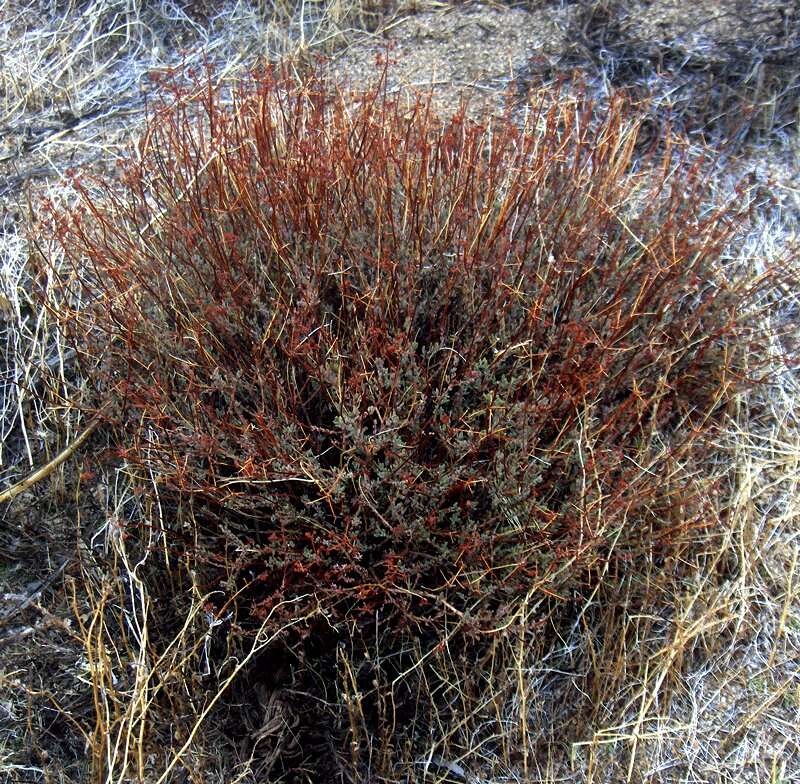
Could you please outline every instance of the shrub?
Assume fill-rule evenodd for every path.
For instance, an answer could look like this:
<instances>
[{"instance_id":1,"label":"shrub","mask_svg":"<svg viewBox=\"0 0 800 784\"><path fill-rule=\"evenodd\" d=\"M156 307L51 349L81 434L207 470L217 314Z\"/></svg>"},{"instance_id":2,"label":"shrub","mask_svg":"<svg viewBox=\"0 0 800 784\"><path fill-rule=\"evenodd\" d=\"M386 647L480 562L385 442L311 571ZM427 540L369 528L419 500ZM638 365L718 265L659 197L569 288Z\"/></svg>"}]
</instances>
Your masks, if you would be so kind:
<instances>
[{"instance_id":1,"label":"shrub","mask_svg":"<svg viewBox=\"0 0 800 784\"><path fill-rule=\"evenodd\" d=\"M223 587L258 619L287 598L298 608L323 607L331 623L382 617L423 627L455 611L466 630L500 624L510 605L523 595L567 599L591 590L601 576L635 569L642 557L677 570L676 548L691 530L710 523L705 492L695 478L717 415L741 384L749 334L737 314L752 292L726 278L719 261L738 217L730 206L710 210L702 164L679 166L669 154L647 175L631 162L638 127L621 97L600 122L588 102L541 94L523 117L468 119L465 108L447 121L432 116L429 99L392 97L384 83L366 94L346 95L311 77L300 85L271 71L225 95L208 80L172 88L171 98L151 110L146 130L116 179L78 181L83 203L69 215L52 210L55 234L70 262L83 305L64 319L88 371L100 417L117 428L120 455L158 494L165 517L167 552L191 556L208 588Z\"/></svg>"}]
</instances>

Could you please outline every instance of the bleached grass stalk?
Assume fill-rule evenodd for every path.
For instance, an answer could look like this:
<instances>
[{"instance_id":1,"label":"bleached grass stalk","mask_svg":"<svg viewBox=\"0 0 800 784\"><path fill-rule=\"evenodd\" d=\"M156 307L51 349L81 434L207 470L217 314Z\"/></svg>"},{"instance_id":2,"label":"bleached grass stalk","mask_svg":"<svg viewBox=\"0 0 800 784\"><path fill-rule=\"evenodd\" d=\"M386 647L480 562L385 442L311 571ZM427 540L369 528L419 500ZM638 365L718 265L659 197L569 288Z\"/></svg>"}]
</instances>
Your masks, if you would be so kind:
<instances>
[{"instance_id":1,"label":"bleached grass stalk","mask_svg":"<svg viewBox=\"0 0 800 784\"><path fill-rule=\"evenodd\" d=\"M163 749L155 762L152 755L153 741L163 731L163 720L175 720L163 714L158 704L161 695L185 689L187 684L211 674L203 665L209 632L215 625L206 607L213 594L202 594L195 588L173 637L164 640L151 633L153 614L158 611L153 601L147 566L148 559L158 556L158 524L148 525L149 539L133 552L128 545L125 520L134 504L125 474L117 472L108 489L107 522L93 548L102 546L112 570L100 584L94 576L99 566L92 551L85 552L82 561L85 593L93 609L85 621L75 607L87 660L85 676L94 693L96 724L91 737L92 781L120 784L129 780L166 782L177 767L189 765L193 747L202 743L203 726L220 700L253 659L291 626L307 622L314 613L296 617L278 630L268 629L273 613L281 610L277 605L239 653L217 664L216 672L222 674L193 716L185 717L181 744ZM149 514L158 514L157 506L151 506ZM132 680L126 678L125 672L133 672Z\"/></svg>"},{"instance_id":2,"label":"bleached grass stalk","mask_svg":"<svg viewBox=\"0 0 800 784\"><path fill-rule=\"evenodd\" d=\"M728 781L742 774L754 759L764 779L772 781L800 755L800 735L788 721L798 646L797 541L800 516L800 420L796 414L800 387L796 375L784 362L787 346L786 322L796 306L796 292L772 291L772 337L763 348L774 360L767 384L742 396L730 413L729 426L719 445L721 456L727 454L734 467L719 464L733 483L725 535L695 571L695 583L671 598L676 611L666 622L666 634L638 639L639 650L625 651L629 697L604 714L598 709L590 737L573 745L573 769L581 782L634 781L647 770L693 771L692 775ZM738 252L755 275L779 256L796 265L797 259L786 242L789 223L757 221ZM765 734L783 734L783 756L773 756L764 742ZM629 614L617 633L626 638L635 630L638 618ZM615 689L602 699L612 706L622 693ZM766 692L759 695L757 683L764 683Z\"/></svg>"},{"instance_id":3,"label":"bleached grass stalk","mask_svg":"<svg viewBox=\"0 0 800 784\"><path fill-rule=\"evenodd\" d=\"M47 305L41 304L49 299L55 305L55 294L51 289L46 292L42 301L32 298L33 273L28 264L29 248L18 227L10 225L0 237L0 341L2 345L0 361L0 478L6 483L18 479L38 463L53 460L72 441L75 425L80 418L65 415L63 405L70 387L67 381L68 363L74 352L54 329ZM63 446L59 446L56 436L63 432Z\"/></svg>"}]
</instances>

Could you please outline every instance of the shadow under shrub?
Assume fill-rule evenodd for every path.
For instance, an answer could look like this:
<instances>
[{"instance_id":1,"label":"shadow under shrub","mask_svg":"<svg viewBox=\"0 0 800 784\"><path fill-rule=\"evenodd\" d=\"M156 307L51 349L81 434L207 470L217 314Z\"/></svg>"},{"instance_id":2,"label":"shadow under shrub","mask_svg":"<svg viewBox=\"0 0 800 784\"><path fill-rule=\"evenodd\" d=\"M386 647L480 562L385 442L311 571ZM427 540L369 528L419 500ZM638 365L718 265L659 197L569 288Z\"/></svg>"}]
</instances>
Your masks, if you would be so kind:
<instances>
[{"instance_id":1,"label":"shadow under shrub","mask_svg":"<svg viewBox=\"0 0 800 784\"><path fill-rule=\"evenodd\" d=\"M645 3L610 0L580 0L569 22L568 43L558 66L583 68L614 89L624 88L650 106L650 120L662 133L669 123L692 136L710 137L734 147L745 141L786 137L797 124L800 105L800 80L795 64L800 53L800 30L795 11L784 4L758 0L746 3L729 0L683 9L673 2Z\"/></svg>"},{"instance_id":2,"label":"shadow under shrub","mask_svg":"<svg viewBox=\"0 0 800 784\"><path fill-rule=\"evenodd\" d=\"M425 98L394 99L382 83L367 95L338 94L313 78L301 84L267 72L226 97L208 81L171 89L171 98L152 110L138 146L122 164L119 181L79 182L84 203L69 215L52 210L55 235L72 264L72 279L83 305L64 317L94 388L98 415L117 428L121 456L142 478L142 491L160 495L166 551L191 557L209 590L239 591L239 608L281 624L280 601L299 614L319 606L329 624L369 622L376 614L399 627L430 628L455 612L465 633L499 627L519 598L536 595L573 601L644 562L677 570L676 551L693 531L717 521L698 473L717 415L740 386L752 332L739 318L756 292L728 277L720 262L739 216L730 206L711 210L701 164L685 166L668 154L644 175L632 161L637 126L618 99L599 125L588 102L535 98L523 128L508 118L437 120Z\"/></svg>"}]
</instances>

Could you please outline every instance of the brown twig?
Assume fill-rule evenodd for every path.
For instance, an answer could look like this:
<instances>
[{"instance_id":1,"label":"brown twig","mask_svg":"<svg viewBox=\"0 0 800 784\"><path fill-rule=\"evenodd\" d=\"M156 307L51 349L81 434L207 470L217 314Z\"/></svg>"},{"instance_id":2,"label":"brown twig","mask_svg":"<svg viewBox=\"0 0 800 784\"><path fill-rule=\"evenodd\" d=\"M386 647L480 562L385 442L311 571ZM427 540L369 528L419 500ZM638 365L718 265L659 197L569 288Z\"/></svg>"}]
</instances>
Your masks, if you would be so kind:
<instances>
[{"instance_id":1,"label":"brown twig","mask_svg":"<svg viewBox=\"0 0 800 784\"><path fill-rule=\"evenodd\" d=\"M35 471L0 494L0 503L7 502L11 500L21 493L27 490L49 475L75 453L96 429L100 421L96 419L91 421L85 430L76 439L45 465Z\"/></svg>"}]
</instances>

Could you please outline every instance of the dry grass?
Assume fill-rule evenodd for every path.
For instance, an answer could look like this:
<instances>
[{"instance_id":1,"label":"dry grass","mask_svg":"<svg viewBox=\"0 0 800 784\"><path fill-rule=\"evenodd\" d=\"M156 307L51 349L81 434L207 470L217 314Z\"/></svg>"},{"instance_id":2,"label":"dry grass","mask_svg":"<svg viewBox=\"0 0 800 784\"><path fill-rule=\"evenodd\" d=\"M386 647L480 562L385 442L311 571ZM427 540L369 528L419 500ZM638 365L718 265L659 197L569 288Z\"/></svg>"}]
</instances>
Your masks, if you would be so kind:
<instances>
[{"instance_id":1,"label":"dry grass","mask_svg":"<svg viewBox=\"0 0 800 784\"><path fill-rule=\"evenodd\" d=\"M376 642L369 663L344 646L317 662L265 655L263 634L247 639L225 607L211 614L207 597L194 585L189 563L165 573L159 542L137 544L125 536L124 520L159 518L159 505L136 497L124 472L103 472L95 458L105 446L97 436L73 459L5 507L0 546L0 776L9 782L166 781L216 782L296 781L557 782L791 782L800 766L800 588L797 505L800 452L797 375L777 360L783 350L796 350L789 334L763 349L777 356L770 382L738 399L719 447L719 471L731 474L725 525L699 554L681 591L666 590L655 565L647 581L552 616L549 636L527 622L542 611L533 600L508 621L507 634L475 662L447 643L426 648L411 638L399 655ZM63 401L81 392L70 365L71 352L51 328L49 313L34 304L27 235L36 218L28 212L24 186L33 180L48 181L51 194L69 202L63 171L76 163L108 161L123 147L138 122L150 72L184 61L199 62L201 47L230 74L261 57L353 40L351 29L375 26L377 17L355 5L258 6L242 3L192 12L184 5L111 0L80 4L0 4L0 108L3 217L0 228L1 478L3 490L74 443L87 424L66 411ZM795 194L773 191L786 212L771 211L754 189L754 220L738 252L756 266L798 250ZM779 291L772 308L777 334L798 318L797 292ZM282 668L279 689L266 675ZM419 709L412 717L405 708L412 696Z\"/></svg>"},{"instance_id":2,"label":"dry grass","mask_svg":"<svg viewBox=\"0 0 800 784\"><path fill-rule=\"evenodd\" d=\"M800 20L794 7L765 0L743 3L732 0L699 0L689 6L677 0L621 2L617 0L579 0L567 22L567 36L560 63L577 65L593 74L604 90L623 87L648 99L656 126L670 122L696 138L705 136L724 146L735 146L747 139L788 138L797 126L800 107L800 80L795 63L800 52Z\"/></svg>"}]
</instances>

